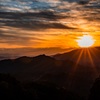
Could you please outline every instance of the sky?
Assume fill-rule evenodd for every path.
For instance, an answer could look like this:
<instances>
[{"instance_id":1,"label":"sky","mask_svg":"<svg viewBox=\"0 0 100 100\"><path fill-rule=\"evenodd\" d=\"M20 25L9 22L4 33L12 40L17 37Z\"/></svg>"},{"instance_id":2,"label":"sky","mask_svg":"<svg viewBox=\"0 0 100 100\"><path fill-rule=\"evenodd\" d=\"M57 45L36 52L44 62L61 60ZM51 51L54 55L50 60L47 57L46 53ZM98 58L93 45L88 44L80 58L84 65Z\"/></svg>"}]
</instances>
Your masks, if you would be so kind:
<instances>
[{"instance_id":1,"label":"sky","mask_svg":"<svg viewBox=\"0 0 100 100\"><path fill-rule=\"evenodd\" d=\"M78 47L78 45L77 40L85 34L91 35L95 41L94 46L100 46L100 0L0 0L0 48L4 50L5 49L27 48L35 48L33 49L41 48L46 49L51 48L70 49Z\"/></svg>"}]
</instances>

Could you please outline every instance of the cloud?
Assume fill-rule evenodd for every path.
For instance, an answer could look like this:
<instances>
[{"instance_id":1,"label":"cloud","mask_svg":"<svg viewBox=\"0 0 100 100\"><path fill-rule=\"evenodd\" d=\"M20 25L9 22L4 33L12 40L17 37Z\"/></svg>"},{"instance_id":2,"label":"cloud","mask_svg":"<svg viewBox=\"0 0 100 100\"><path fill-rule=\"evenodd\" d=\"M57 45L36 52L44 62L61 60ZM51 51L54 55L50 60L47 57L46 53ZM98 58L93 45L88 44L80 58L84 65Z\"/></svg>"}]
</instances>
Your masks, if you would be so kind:
<instances>
[{"instance_id":1,"label":"cloud","mask_svg":"<svg viewBox=\"0 0 100 100\"><path fill-rule=\"evenodd\" d=\"M44 39L40 39L39 37L35 37L34 34L32 35L33 34L29 35L29 33L25 32L27 33L23 32L20 32L22 31L18 29L14 29L10 27L3 27L5 28L0 28L0 44L6 44L12 46L13 45L17 45L19 47L20 46L24 47L22 46L29 46L33 44L35 45L35 44L40 42L38 41L44 41Z\"/></svg>"},{"instance_id":2,"label":"cloud","mask_svg":"<svg viewBox=\"0 0 100 100\"><path fill-rule=\"evenodd\" d=\"M7 21L6 25L8 25L12 26L17 27L17 23L18 24L20 28L21 26L23 29L23 24L27 30L26 24L31 28L32 24L33 25L33 29L37 28L36 29L36 30L39 29L55 28L56 29L60 28L59 26L61 26L61 29L63 29L69 27L71 27L67 29L74 28L72 29L81 27L84 25L88 26L88 23L92 23L91 22L92 21L98 24L99 26L99 22L100 10L99 12L100 5L99 0L54 0L56 1L52 0L22 0L1 0L0 7L2 12L6 12L6 14L2 14L1 12L0 16L1 22L5 20L6 21ZM82 23L81 19L85 21ZM8 21L11 21L11 24L9 24L10 22ZM10 12L14 12L14 14L12 13ZM67 23L66 25L63 23ZM20 21L21 23L18 22ZM92 24L90 25L93 26ZM95 24L94 26L96 27ZM81 20L81 24L80 22ZM58 25L59 23L60 25ZM7 13L8 12L10 13ZM37 26L39 27L36 27ZM44 28L45 27L47 28Z\"/></svg>"},{"instance_id":3,"label":"cloud","mask_svg":"<svg viewBox=\"0 0 100 100\"><path fill-rule=\"evenodd\" d=\"M41 30L53 28L56 29L76 29L73 27L67 26L61 23L57 22L58 21L60 20L58 19L63 19L65 16L56 15L56 14L50 11L40 11L42 12L28 13L18 13L6 12L2 12L0 15L0 19L2 20L0 20L3 25L0 26L9 26L19 28L25 29L38 30L36 31Z\"/></svg>"},{"instance_id":4,"label":"cloud","mask_svg":"<svg viewBox=\"0 0 100 100\"><path fill-rule=\"evenodd\" d=\"M78 2L79 4L84 5L88 4L89 2L89 0L82 0Z\"/></svg>"},{"instance_id":5,"label":"cloud","mask_svg":"<svg viewBox=\"0 0 100 100\"><path fill-rule=\"evenodd\" d=\"M0 43L14 44L19 45L28 46L28 44L32 45L32 42L35 46L35 44L39 44L43 41L49 40L49 37L46 36L46 34L50 34L48 35L54 38L56 38L54 37L60 34L64 34L64 30L65 32L65 34L69 34L71 32L75 33L76 31L79 32L91 32L100 31L100 17L99 19L100 13L100 5L99 0L0 0L0 34L1 32L0 39ZM41 33L41 34L39 33L40 31ZM26 42L27 40L27 44Z\"/></svg>"}]
</instances>

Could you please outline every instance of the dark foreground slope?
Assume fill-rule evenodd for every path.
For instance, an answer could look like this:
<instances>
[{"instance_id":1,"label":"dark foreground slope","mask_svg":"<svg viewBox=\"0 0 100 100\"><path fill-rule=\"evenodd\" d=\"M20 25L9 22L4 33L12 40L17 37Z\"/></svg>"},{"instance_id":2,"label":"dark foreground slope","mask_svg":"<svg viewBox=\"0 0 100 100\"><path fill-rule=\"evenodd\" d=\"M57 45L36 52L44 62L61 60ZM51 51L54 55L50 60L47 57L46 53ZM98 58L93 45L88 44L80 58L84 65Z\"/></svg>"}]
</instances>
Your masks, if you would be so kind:
<instances>
[{"instance_id":1,"label":"dark foreground slope","mask_svg":"<svg viewBox=\"0 0 100 100\"><path fill-rule=\"evenodd\" d=\"M0 74L0 100L7 100L5 99L12 100L84 100L81 97L74 93L72 93L63 88L56 86L55 85L46 83L46 84L44 83L40 84L42 83L30 82L25 83L27 82L22 83L10 75L6 74Z\"/></svg>"},{"instance_id":2,"label":"dark foreground slope","mask_svg":"<svg viewBox=\"0 0 100 100\"><path fill-rule=\"evenodd\" d=\"M19 80L24 81L31 81L43 83L44 82L48 82L56 85L67 89L67 90L80 95L81 96L87 97L89 95L89 91L94 81L98 76L100 71L100 63L99 65L100 59L100 48L91 48L90 50L84 49L80 49L72 51L71 52L58 55L53 56L55 57L51 57L44 55L42 55L34 57L22 57L12 60L11 59L5 60L0 61L0 72L3 73L9 73L14 76ZM81 53L81 57L80 55Z\"/></svg>"}]
</instances>

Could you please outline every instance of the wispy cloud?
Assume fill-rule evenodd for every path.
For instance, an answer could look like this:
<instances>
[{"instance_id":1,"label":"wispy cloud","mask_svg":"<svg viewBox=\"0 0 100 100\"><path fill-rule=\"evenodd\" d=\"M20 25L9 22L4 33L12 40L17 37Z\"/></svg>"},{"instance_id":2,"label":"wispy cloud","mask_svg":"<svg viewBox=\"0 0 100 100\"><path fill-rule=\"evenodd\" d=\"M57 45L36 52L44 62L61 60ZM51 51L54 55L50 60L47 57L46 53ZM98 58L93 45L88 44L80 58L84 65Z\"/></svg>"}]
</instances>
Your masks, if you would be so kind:
<instances>
[{"instance_id":1,"label":"wispy cloud","mask_svg":"<svg viewBox=\"0 0 100 100\"><path fill-rule=\"evenodd\" d=\"M77 32L80 32L80 34L83 32L99 32L100 30L100 8L100 4L99 0L0 0L0 45L1 43L3 48L3 44L6 44L11 45L9 44L20 46L33 46L34 44L34 47L41 44L42 45L46 47L47 45L52 46L52 38L53 40L53 41L57 39L58 43L60 39L65 39L67 37L62 38L65 34L72 35L70 34L74 33L74 38L70 37L67 38L68 41L73 41ZM55 46L61 46L60 42L59 45L55 44ZM71 44L69 42L68 48ZM44 41L48 42L47 43L46 45ZM59 38L59 34L60 36L61 38ZM49 39L50 37L51 39L51 40Z\"/></svg>"}]
</instances>

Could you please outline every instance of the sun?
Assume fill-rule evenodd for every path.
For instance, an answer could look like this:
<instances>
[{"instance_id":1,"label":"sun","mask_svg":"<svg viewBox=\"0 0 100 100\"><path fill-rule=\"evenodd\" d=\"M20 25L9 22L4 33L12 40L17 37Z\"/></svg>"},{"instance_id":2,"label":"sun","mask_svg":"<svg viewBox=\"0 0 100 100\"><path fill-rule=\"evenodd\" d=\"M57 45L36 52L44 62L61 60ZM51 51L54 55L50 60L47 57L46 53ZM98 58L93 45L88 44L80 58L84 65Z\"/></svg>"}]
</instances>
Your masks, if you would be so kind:
<instances>
[{"instance_id":1,"label":"sun","mask_svg":"<svg viewBox=\"0 0 100 100\"><path fill-rule=\"evenodd\" d=\"M94 43L95 42L92 36L88 35L84 35L78 39L77 42L80 47L85 48L91 47Z\"/></svg>"}]
</instances>

